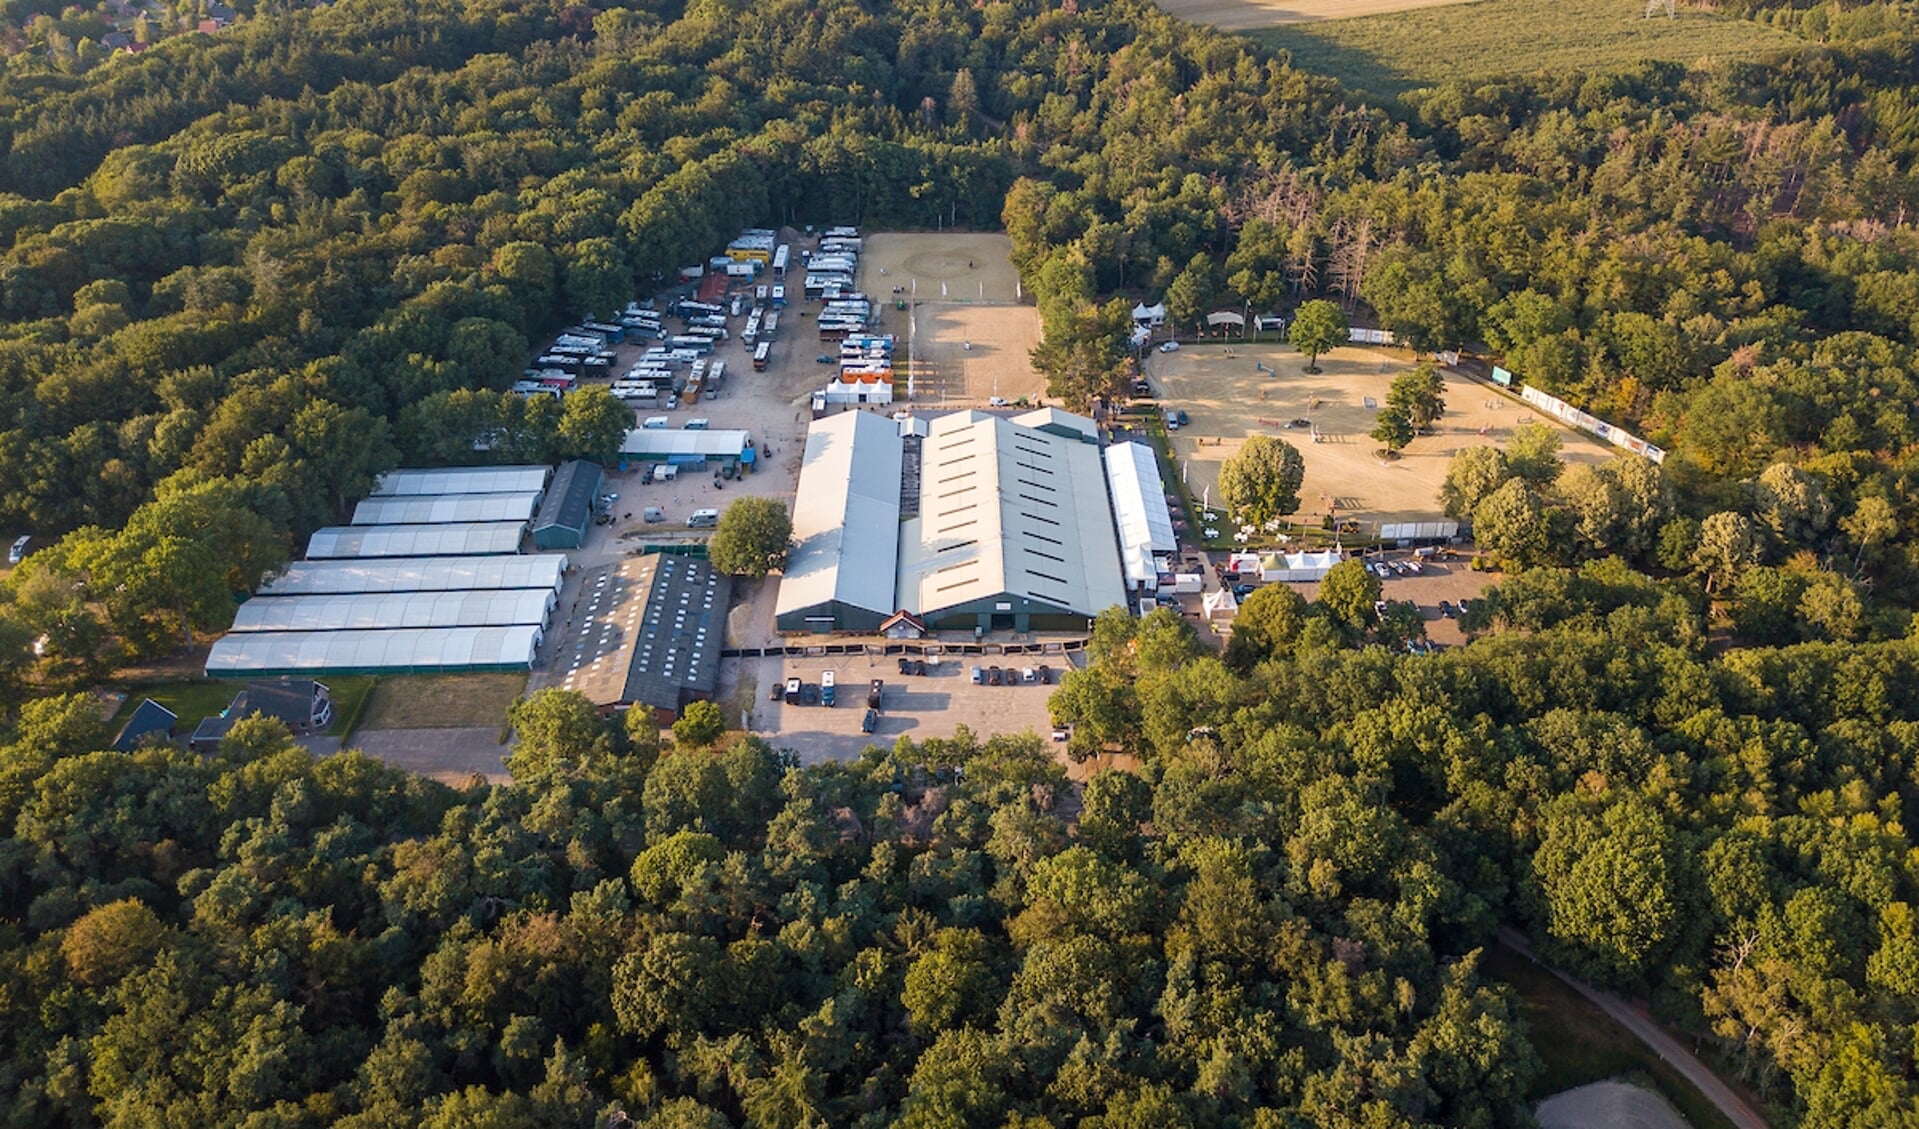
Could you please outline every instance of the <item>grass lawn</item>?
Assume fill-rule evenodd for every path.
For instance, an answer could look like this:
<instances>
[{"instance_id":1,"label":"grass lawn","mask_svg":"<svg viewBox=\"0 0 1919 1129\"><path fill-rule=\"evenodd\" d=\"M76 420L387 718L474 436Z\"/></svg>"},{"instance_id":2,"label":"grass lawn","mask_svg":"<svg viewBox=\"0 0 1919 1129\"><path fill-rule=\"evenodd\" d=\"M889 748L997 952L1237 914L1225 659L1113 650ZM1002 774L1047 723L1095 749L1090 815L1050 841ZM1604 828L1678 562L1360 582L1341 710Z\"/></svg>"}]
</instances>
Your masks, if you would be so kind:
<instances>
[{"instance_id":1,"label":"grass lawn","mask_svg":"<svg viewBox=\"0 0 1919 1129\"><path fill-rule=\"evenodd\" d=\"M179 721L177 731L183 736L190 733L202 718L219 714L245 686L244 680L220 680L203 678L133 685L128 688L126 699L110 724L116 732L145 698L151 698L174 712ZM370 676L341 676L322 679L331 692L334 705L334 722L326 732L330 736L345 736L353 726L378 680Z\"/></svg>"},{"instance_id":2,"label":"grass lawn","mask_svg":"<svg viewBox=\"0 0 1919 1129\"><path fill-rule=\"evenodd\" d=\"M1642 0L1479 0L1470 3L1349 19L1289 24L1245 33L1272 47L1287 49L1300 69L1336 77L1349 87L1386 98L1456 77L1492 78L1504 73L1621 70L1647 60L1695 63L1760 60L1804 45L1804 41L1787 32L1730 16L1681 8L1675 19L1645 19Z\"/></svg>"},{"instance_id":3,"label":"grass lawn","mask_svg":"<svg viewBox=\"0 0 1919 1129\"><path fill-rule=\"evenodd\" d=\"M455 675L417 675L389 677L381 680L359 721L359 729L374 730L505 726L507 708L524 693L527 675L512 673L487 673Z\"/></svg>"},{"instance_id":4,"label":"grass lawn","mask_svg":"<svg viewBox=\"0 0 1919 1129\"><path fill-rule=\"evenodd\" d=\"M1546 1066L1530 1097L1537 1100L1567 1089L1618 1076L1651 1087L1669 1100L1696 1129L1733 1129L1732 1124L1693 1087L1618 1024L1546 970L1503 947L1488 947L1480 967L1487 977L1510 984L1519 997L1532 1043Z\"/></svg>"}]
</instances>

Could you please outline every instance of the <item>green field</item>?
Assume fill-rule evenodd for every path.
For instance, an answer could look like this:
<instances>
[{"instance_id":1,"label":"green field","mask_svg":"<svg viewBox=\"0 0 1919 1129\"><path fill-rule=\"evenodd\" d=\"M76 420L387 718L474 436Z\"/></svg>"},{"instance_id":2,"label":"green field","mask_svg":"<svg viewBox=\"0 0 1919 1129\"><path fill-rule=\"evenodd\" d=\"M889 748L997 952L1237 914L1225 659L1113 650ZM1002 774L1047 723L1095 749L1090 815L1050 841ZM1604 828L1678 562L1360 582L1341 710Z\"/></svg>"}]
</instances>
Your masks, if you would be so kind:
<instances>
[{"instance_id":1,"label":"green field","mask_svg":"<svg viewBox=\"0 0 1919 1129\"><path fill-rule=\"evenodd\" d=\"M1676 19L1645 19L1642 0L1480 0L1470 3L1349 19L1290 24L1246 33L1273 47L1288 50L1299 68L1336 77L1349 87L1385 97L1459 77L1491 78L1502 74L1624 69L1649 59L1691 64L1762 59L1804 44L1790 33L1745 20L1699 11L1680 10Z\"/></svg>"},{"instance_id":2,"label":"green field","mask_svg":"<svg viewBox=\"0 0 1919 1129\"><path fill-rule=\"evenodd\" d=\"M526 674L500 673L473 674L396 676L384 679L366 707L360 725L368 730L455 728L505 725L507 709L525 692Z\"/></svg>"}]
</instances>

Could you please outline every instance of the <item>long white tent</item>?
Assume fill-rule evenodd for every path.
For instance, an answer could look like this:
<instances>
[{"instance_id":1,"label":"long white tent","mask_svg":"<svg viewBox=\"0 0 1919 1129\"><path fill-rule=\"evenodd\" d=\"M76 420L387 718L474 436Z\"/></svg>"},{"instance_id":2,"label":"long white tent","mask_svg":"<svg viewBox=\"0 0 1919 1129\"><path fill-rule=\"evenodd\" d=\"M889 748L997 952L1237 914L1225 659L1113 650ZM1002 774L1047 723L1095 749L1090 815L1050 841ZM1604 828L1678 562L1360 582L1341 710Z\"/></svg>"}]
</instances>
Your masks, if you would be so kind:
<instances>
[{"instance_id":1,"label":"long white tent","mask_svg":"<svg viewBox=\"0 0 1919 1129\"><path fill-rule=\"evenodd\" d=\"M238 632L287 631L320 631L545 625L557 598L551 589L508 590L413 593L255 597L239 607L231 630Z\"/></svg>"},{"instance_id":2,"label":"long white tent","mask_svg":"<svg viewBox=\"0 0 1919 1129\"><path fill-rule=\"evenodd\" d=\"M561 589L568 560L564 554L541 554L471 557L380 558L296 561L261 590L260 596L332 595L370 593L485 590L545 588L557 593Z\"/></svg>"},{"instance_id":3,"label":"long white tent","mask_svg":"<svg viewBox=\"0 0 1919 1129\"><path fill-rule=\"evenodd\" d=\"M441 524L516 521L531 521L541 496L538 492L515 493L475 493L439 495L372 497L357 503L352 520L352 525Z\"/></svg>"},{"instance_id":4,"label":"long white tent","mask_svg":"<svg viewBox=\"0 0 1919 1129\"><path fill-rule=\"evenodd\" d=\"M1177 541L1165 494L1165 488L1154 453L1142 443L1127 442L1110 445L1103 452L1110 496L1116 518L1121 555L1129 587L1138 590L1156 590L1158 574L1155 555L1177 552Z\"/></svg>"},{"instance_id":5,"label":"long white tent","mask_svg":"<svg viewBox=\"0 0 1919 1129\"><path fill-rule=\"evenodd\" d=\"M502 627L348 631L235 633L219 639L209 651L204 672L210 676L247 676L283 674L440 672L530 670L543 633L537 625Z\"/></svg>"},{"instance_id":6,"label":"long white tent","mask_svg":"<svg viewBox=\"0 0 1919 1129\"><path fill-rule=\"evenodd\" d=\"M544 465L518 465L496 467L477 467L397 470L381 475L372 492L376 496L400 496L475 493L543 492L553 470Z\"/></svg>"},{"instance_id":7,"label":"long white tent","mask_svg":"<svg viewBox=\"0 0 1919 1129\"><path fill-rule=\"evenodd\" d=\"M327 527L316 531L310 539L306 556L310 559L508 554L517 552L524 533L525 522Z\"/></svg>"}]
</instances>

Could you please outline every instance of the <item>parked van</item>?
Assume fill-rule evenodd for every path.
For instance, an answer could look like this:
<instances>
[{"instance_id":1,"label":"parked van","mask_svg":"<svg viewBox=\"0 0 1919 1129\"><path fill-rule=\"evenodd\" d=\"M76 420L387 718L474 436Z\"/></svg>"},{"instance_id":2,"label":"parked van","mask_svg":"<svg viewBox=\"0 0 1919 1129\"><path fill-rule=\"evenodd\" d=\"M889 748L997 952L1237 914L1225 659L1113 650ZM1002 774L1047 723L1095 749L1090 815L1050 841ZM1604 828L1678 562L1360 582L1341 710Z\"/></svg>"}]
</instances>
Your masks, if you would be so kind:
<instances>
[{"instance_id":1,"label":"parked van","mask_svg":"<svg viewBox=\"0 0 1919 1129\"><path fill-rule=\"evenodd\" d=\"M659 523L665 520L663 509L655 506L648 506L643 508L643 521L647 523Z\"/></svg>"},{"instance_id":2,"label":"parked van","mask_svg":"<svg viewBox=\"0 0 1919 1129\"><path fill-rule=\"evenodd\" d=\"M718 509L708 509L695 510L688 519L688 526L692 528L703 528L716 526L720 515Z\"/></svg>"},{"instance_id":3,"label":"parked van","mask_svg":"<svg viewBox=\"0 0 1919 1129\"><path fill-rule=\"evenodd\" d=\"M693 419L689 419L683 426L685 430L705 431L709 429L709 420L705 418L697 418Z\"/></svg>"},{"instance_id":4,"label":"parked van","mask_svg":"<svg viewBox=\"0 0 1919 1129\"><path fill-rule=\"evenodd\" d=\"M669 418L664 416L654 416L645 418L642 424L643 429L668 429L670 422Z\"/></svg>"},{"instance_id":5,"label":"parked van","mask_svg":"<svg viewBox=\"0 0 1919 1129\"><path fill-rule=\"evenodd\" d=\"M679 468L675 465L669 464L656 464L654 470L654 481L659 482L674 481L677 477Z\"/></svg>"}]
</instances>

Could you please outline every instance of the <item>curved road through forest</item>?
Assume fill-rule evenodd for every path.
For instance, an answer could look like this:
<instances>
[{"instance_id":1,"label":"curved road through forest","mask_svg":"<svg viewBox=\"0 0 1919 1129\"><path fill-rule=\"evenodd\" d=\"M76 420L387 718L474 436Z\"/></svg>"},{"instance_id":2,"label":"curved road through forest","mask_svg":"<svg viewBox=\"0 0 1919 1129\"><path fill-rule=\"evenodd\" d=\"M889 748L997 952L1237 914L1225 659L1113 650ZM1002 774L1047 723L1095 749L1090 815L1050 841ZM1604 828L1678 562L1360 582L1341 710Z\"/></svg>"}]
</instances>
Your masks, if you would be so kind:
<instances>
[{"instance_id":1,"label":"curved road through forest","mask_svg":"<svg viewBox=\"0 0 1919 1129\"><path fill-rule=\"evenodd\" d=\"M1615 994L1597 989L1554 968L1539 959L1524 936L1510 927L1502 927L1499 938L1502 944L1550 972L1620 1024L1684 1077L1727 1118L1740 1129L1769 1129L1767 1120L1736 1092L1650 1018Z\"/></svg>"}]
</instances>

